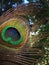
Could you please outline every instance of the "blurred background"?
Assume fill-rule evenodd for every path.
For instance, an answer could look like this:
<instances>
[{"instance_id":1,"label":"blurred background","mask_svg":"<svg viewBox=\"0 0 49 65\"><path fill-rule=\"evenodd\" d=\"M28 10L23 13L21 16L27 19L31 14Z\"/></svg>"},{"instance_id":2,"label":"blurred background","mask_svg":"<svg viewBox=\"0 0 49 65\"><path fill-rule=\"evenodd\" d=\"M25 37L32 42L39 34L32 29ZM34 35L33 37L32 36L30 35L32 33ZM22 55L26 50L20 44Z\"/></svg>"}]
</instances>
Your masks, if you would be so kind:
<instances>
[{"instance_id":1,"label":"blurred background","mask_svg":"<svg viewBox=\"0 0 49 65\"><path fill-rule=\"evenodd\" d=\"M0 0L0 14L1 16L4 12L13 7L15 8L18 4L25 3L34 2L38 2L40 0Z\"/></svg>"},{"instance_id":2,"label":"blurred background","mask_svg":"<svg viewBox=\"0 0 49 65\"><path fill-rule=\"evenodd\" d=\"M9 9L13 7L13 8L17 7L17 5L24 3L31 3L29 2L37 3L38 7L41 9L42 7L42 10L38 13L37 17L38 15L38 19L39 18L47 17L45 18L49 19L49 0L0 0L0 16L6 11ZM38 5L39 2L40 5Z\"/></svg>"}]
</instances>

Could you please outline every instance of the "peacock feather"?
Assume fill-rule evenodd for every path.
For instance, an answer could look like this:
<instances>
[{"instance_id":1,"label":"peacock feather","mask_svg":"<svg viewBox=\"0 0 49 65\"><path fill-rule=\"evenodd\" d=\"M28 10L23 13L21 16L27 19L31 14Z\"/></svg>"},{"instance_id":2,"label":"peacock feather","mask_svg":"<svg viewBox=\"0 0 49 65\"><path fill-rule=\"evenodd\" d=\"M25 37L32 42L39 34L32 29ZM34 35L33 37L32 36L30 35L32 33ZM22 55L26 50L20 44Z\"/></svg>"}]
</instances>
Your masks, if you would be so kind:
<instances>
[{"instance_id":1,"label":"peacock feather","mask_svg":"<svg viewBox=\"0 0 49 65\"><path fill-rule=\"evenodd\" d=\"M35 18L35 16L38 12L39 8L36 6L38 6L37 3L27 3L29 4L24 4L18 5L15 9L11 9L7 11L1 16L0 17L0 64L3 65L40 65L38 64L43 65L41 64L45 65L43 64L47 61L43 58L45 55L45 50L42 48L43 49L39 48L41 44L35 43L39 41L39 39L42 39L44 37L40 37L39 35L30 35L31 30L32 31L36 33L38 31L39 33L39 29L40 25L45 24L45 19L42 19L40 22L36 20L34 22L33 21L34 25L32 25L32 28L29 23L32 19L32 22L34 19L32 18Z\"/></svg>"}]
</instances>

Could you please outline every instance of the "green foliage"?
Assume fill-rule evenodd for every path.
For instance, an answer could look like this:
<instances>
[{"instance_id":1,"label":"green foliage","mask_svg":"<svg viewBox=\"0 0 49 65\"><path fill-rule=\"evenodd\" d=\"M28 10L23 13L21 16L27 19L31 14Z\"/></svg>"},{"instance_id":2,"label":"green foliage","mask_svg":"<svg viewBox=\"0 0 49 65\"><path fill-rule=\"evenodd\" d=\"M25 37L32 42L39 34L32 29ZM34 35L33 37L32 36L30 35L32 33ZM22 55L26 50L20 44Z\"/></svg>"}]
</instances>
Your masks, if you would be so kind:
<instances>
[{"instance_id":1,"label":"green foliage","mask_svg":"<svg viewBox=\"0 0 49 65\"><path fill-rule=\"evenodd\" d=\"M43 25L41 25L39 33L42 33L43 32L48 34L49 32L49 21L47 24Z\"/></svg>"},{"instance_id":2,"label":"green foliage","mask_svg":"<svg viewBox=\"0 0 49 65\"><path fill-rule=\"evenodd\" d=\"M40 39L35 42L37 48L38 46L39 49L43 49L43 51L45 46L49 47L49 23L48 21L45 25L41 25L39 29L38 28L39 34L38 36L39 38Z\"/></svg>"},{"instance_id":3,"label":"green foliage","mask_svg":"<svg viewBox=\"0 0 49 65\"><path fill-rule=\"evenodd\" d=\"M43 8L45 16L49 17L49 0L41 0L43 1L42 5L43 3Z\"/></svg>"},{"instance_id":4,"label":"green foliage","mask_svg":"<svg viewBox=\"0 0 49 65\"><path fill-rule=\"evenodd\" d=\"M39 8L41 9L39 13L37 13L37 16L36 16L38 20L41 20L43 18L49 18L49 0L39 0L39 2L42 6Z\"/></svg>"}]
</instances>

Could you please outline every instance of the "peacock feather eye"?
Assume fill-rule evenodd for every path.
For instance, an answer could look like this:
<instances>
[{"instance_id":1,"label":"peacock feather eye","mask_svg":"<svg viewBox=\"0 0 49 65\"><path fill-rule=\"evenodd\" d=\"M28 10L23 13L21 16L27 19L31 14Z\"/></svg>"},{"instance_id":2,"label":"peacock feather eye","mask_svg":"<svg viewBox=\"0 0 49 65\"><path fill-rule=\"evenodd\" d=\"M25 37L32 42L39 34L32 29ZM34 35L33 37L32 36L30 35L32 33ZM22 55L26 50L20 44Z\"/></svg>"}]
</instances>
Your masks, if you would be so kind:
<instances>
[{"instance_id":1,"label":"peacock feather eye","mask_svg":"<svg viewBox=\"0 0 49 65\"><path fill-rule=\"evenodd\" d=\"M5 28L2 30L1 36L2 38L5 42L9 42L11 44L15 45L15 44L18 44L21 43L22 40L22 35L14 27L8 27L7 25ZM16 40L15 42L14 40ZM9 36L9 37L8 36ZM8 38L7 38L8 37ZM20 38L20 39L19 39ZM13 40L13 41L12 40Z\"/></svg>"},{"instance_id":2,"label":"peacock feather eye","mask_svg":"<svg viewBox=\"0 0 49 65\"><path fill-rule=\"evenodd\" d=\"M28 35L28 31L29 31L28 25L25 21L24 19L17 17L9 19L2 24L1 23L0 30L0 45L7 48L12 49L19 49L19 47L21 47L26 43Z\"/></svg>"}]
</instances>

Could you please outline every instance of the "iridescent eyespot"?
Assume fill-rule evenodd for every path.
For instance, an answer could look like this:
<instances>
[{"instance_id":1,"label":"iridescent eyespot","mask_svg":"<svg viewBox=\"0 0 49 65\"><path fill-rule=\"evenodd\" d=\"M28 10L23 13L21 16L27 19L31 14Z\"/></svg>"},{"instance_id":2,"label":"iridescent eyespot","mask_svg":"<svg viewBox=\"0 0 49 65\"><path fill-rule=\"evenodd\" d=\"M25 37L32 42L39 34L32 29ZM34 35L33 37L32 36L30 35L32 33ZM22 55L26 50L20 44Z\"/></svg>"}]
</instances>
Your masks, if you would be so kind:
<instances>
[{"instance_id":1,"label":"iridescent eyespot","mask_svg":"<svg viewBox=\"0 0 49 65\"><path fill-rule=\"evenodd\" d=\"M13 45L17 45L21 43L22 39L22 35L20 34L19 33L16 29L17 28L15 28L11 26L12 27L6 26L5 27L2 31L1 35L2 39L6 42L8 42Z\"/></svg>"},{"instance_id":2,"label":"iridescent eyespot","mask_svg":"<svg viewBox=\"0 0 49 65\"><path fill-rule=\"evenodd\" d=\"M10 49L18 49L23 46L26 42L27 41L29 32L28 33L29 29L27 22L23 19L18 17L16 18L12 18L6 21L2 24L1 23L0 30L0 45L3 47Z\"/></svg>"}]
</instances>

